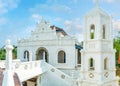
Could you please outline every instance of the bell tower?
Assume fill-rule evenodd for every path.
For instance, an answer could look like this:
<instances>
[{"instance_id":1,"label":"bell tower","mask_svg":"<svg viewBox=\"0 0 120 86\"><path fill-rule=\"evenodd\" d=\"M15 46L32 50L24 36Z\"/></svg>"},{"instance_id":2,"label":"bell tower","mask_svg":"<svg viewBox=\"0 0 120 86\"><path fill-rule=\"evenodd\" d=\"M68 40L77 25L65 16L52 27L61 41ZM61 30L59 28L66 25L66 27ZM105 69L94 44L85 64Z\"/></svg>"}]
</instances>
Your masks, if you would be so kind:
<instances>
[{"instance_id":1,"label":"bell tower","mask_svg":"<svg viewBox=\"0 0 120 86\"><path fill-rule=\"evenodd\" d=\"M100 8L98 4L97 4L95 8L93 8L90 12L86 14L84 18L85 18L84 38L84 48L82 52L82 66L81 71L82 69L83 77L82 75L83 81L82 86L118 86L118 81L116 77L115 59L115 50L113 48L113 33L112 20L111 16L108 15L105 11Z\"/></svg>"}]
</instances>

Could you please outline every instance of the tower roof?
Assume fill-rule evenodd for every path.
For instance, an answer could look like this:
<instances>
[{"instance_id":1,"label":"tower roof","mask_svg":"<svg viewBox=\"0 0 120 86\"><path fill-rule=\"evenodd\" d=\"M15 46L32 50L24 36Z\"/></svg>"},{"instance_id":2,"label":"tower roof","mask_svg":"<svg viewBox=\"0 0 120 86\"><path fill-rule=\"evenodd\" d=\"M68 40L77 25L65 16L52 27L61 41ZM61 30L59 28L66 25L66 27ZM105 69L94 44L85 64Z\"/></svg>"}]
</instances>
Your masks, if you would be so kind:
<instances>
[{"instance_id":1,"label":"tower roof","mask_svg":"<svg viewBox=\"0 0 120 86\"><path fill-rule=\"evenodd\" d=\"M103 10L103 9L98 6L95 7L84 16L90 16L100 14L98 15L108 16L110 15Z\"/></svg>"}]
</instances>

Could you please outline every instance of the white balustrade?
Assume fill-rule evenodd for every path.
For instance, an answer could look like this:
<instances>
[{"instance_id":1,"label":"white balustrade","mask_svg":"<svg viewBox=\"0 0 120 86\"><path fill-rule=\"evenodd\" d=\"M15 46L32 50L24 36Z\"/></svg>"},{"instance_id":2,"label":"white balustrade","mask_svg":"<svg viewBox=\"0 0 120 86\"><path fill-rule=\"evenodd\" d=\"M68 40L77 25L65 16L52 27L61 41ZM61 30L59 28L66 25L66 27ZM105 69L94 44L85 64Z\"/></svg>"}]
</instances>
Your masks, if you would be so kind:
<instances>
[{"instance_id":1,"label":"white balustrade","mask_svg":"<svg viewBox=\"0 0 120 86\"><path fill-rule=\"evenodd\" d=\"M72 81L74 81L74 78L68 75L56 68L49 64L45 62L43 62L45 66L46 65L48 71L52 72L56 75L60 77L62 79L69 83Z\"/></svg>"},{"instance_id":2,"label":"white balustrade","mask_svg":"<svg viewBox=\"0 0 120 86\"><path fill-rule=\"evenodd\" d=\"M5 60L0 60L0 68L5 68Z\"/></svg>"},{"instance_id":3,"label":"white balustrade","mask_svg":"<svg viewBox=\"0 0 120 86\"><path fill-rule=\"evenodd\" d=\"M19 70L25 70L37 68L41 68L41 61L28 61L30 62L26 62L16 63L15 66L15 71L16 69Z\"/></svg>"},{"instance_id":4,"label":"white balustrade","mask_svg":"<svg viewBox=\"0 0 120 86\"><path fill-rule=\"evenodd\" d=\"M16 63L15 65L15 69L14 69L16 73L17 73L19 77L21 82L24 81L28 80L29 79L37 76L47 71L44 64L41 62L44 62L40 60L38 61L32 61L26 62ZM23 76L24 76L24 77L23 78Z\"/></svg>"}]
</instances>

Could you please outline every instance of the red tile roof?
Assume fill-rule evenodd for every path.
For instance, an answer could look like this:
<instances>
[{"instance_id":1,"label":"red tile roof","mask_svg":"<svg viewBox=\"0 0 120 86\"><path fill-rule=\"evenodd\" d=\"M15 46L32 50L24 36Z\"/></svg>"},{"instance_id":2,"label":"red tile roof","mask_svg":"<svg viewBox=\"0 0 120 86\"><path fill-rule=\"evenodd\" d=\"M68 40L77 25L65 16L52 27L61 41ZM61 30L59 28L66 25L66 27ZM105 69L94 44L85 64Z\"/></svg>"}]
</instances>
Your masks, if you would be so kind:
<instances>
[{"instance_id":1,"label":"red tile roof","mask_svg":"<svg viewBox=\"0 0 120 86\"><path fill-rule=\"evenodd\" d=\"M0 68L0 86L2 86L3 77L4 77L3 73L3 69Z\"/></svg>"},{"instance_id":2,"label":"red tile roof","mask_svg":"<svg viewBox=\"0 0 120 86\"><path fill-rule=\"evenodd\" d=\"M21 86L21 84L18 76L15 72L13 78L14 78L14 82L15 86ZM0 67L0 86L2 86L3 78L4 77L3 73L5 69L1 69Z\"/></svg>"},{"instance_id":3,"label":"red tile roof","mask_svg":"<svg viewBox=\"0 0 120 86\"><path fill-rule=\"evenodd\" d=\"M65 37L67 34L63 29L53 25L54 26L50 26L51 29L54 29L55 28L57 33L61 32Z\"/></svg>"}]
</instances>

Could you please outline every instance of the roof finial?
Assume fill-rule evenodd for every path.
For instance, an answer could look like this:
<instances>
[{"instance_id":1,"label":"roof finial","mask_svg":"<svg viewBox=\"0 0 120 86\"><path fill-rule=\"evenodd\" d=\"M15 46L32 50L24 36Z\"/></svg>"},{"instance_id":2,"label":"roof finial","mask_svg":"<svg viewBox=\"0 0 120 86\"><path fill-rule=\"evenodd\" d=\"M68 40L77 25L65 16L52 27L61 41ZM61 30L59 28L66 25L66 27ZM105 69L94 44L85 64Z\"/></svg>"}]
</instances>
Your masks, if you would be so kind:
<instances>
[{"instance_id":1,"label":"roof finial","mask_svg":"<svg viewBox=\"0 0 120 86\"><path fill-rule=\"evenodd\" d=\"M41 23L45 23L45 20L43 16L42 15Z\"/></svg>"},{"instance_id":2,"label":"roof finial","mask_svg":"<svg viewBox=\"0 0 120 86\"><path fill-rule=\"evenodd\" d=\"M99 7L99 0L95 0L96 7Z\"/></svg>"}]
</instances>

